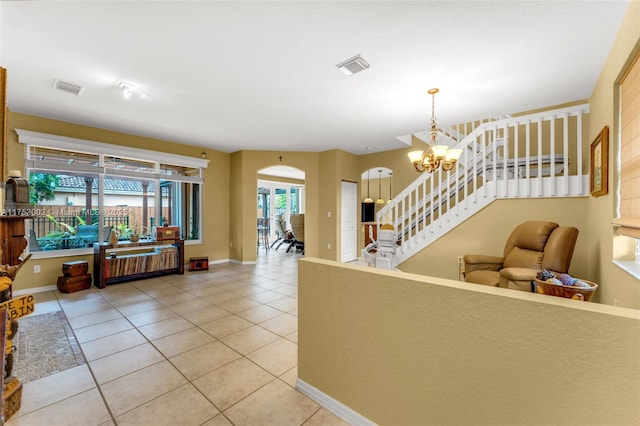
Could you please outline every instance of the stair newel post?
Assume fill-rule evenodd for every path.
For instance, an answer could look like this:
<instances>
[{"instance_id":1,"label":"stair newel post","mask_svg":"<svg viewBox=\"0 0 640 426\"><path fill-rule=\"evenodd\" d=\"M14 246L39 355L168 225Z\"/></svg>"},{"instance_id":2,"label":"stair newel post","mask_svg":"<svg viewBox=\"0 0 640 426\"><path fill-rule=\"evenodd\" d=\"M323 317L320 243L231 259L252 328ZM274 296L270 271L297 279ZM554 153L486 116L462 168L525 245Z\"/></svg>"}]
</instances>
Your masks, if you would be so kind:
<instances>
[{"instance_id":1,"label":"stair newel post","mask_svg":"<svg viewBox=\"0 0 640 426\"><path fill-rule=\"evenodd\" d=\"M498 163L497 140L496 134L497 132L497 128L496 126L492 126L491 133L492 139L491 143L492 149L492 156L494 164ZM497 195L498 185L497 186L498 181L498 177L496 172L496 168L494 166L494 181L496 188L495 192L494 193L494 199ZM504 168L503 170L503 175L504 173Z\"/></svg>"},{"instance_id":2,"label":"stair newel post","mask_svg":"<svg viewBox=\"0 0 640 426\"><path fill-rule=\"evenodd\" d=\"M564 195L566 197L569 193L569 166L568 162L569 142L569 117L567 112L563 116L563 155L563 165L564 173L563 177ZM552 175L555 175L554 169L551 170Z\"/></svg>"},{"instance_id":3,"label":"stair newel post","mask_svg":"<svg viewBox=\"0 0 640 426\"><path fill-rule=\"evenodd\" d=\"M530 152L530 120L526 120L525 123L525 156L529 158ZM525 165L526 189L526 196L529 197L531 196L530 185L529 186L530 178L530 167L529 162L526 162Z\"/></svg>"},{"instance_id":4,"label":"stair newel post","mask_svg":"<svg viewBox=\"0 0 640 426\"><path fill-rule=\"evenodd\" d=\"M450 222L451 210L451 172L449 169L446 173L446 178L447 184L446 182L447 202L447 222Z\"/></svg>"},{"instance_id":5,"label":"stair newel post","mask_svg":"<svg viewBox=\"0 0 640 426\"><path fill-rule=\"evenodd\" d=\"M550 170L553 171L555 170L555 161L554 157L555 151L555 120L556 116L555 115L550 118L550 149L549 151L551 155L550 160ZM556 184L555 179L553 179L550 186L551 196L555 196L556 192Z\"/></svg>"},{"instance_id":6,"label":"stair newel post","mask_svg":"<svg viewBox=\"0 0 640 426\"><path fill-rule=\"evenodd\" d=\"M481 146L482 168L482 172L484 177L483 182L483 197L486 198L488 194L487 193L487 188L488 176L489 176L487 167L486 136L486 130L483 130L481 134ZM495 179L495 174L496 170L493 167L492 173L494 174L493 178Z\"/></svg>"},{"instance_id":7,"label":"stair newel post","mask_svg":"<svg viewBox=\"0 0 640 426\"><path fill-rule=\"evenodd\" d=\"M503 170L507 170L508 159L510 152L509 148L508 131L508 126L505 123L503 133L504 133L503 142ZM508 177L507 173L503 173L504 191L504 196L507 197L509 193Z\"/></svg>"},{"instance_id":8,"label":"stair newel post","mask_svg":"<svg viewBox=\"0 0 640 426\"><path fill-rule=\"evenodd\" d=\"M424 179L422 183L423 197L422 205L423 223L423 233L426 238L428 224L427 221L427 210L429 206L429 202L428 197L429 195L427 189L427 185L428 179Z\"/></svg>"},{"instance_id":9,"label":"stair newel post","mask_svg":"<svg viewBox=\"0 0 640 426\"><path fill-rule=\"evenodd\" d=\"M578 111L576 116L577 128L576 148L577 154L577 175L579 176L583 174L582 167L582 111ZM578 178L578 192L583 195L584 189L582 184L583 180Z\"/></svg>"},{"instance_id":10,"label":"stair newel post","mask_svg":"<svg viewBox=\"0 0 640 426\"><path fill-rule=\"evenodd\" d=\"M513 162L514 160L515 162L519 152L519 127L520 123L516 120L514 127L514 147ZM514 194L515 198L519 196L519 185L517 180L515 180Z\"/></svg>"},{"instance_id":11,"label":"stair newel post","mask_svg":"<svg viewBox=\"0 0 640 426\"><path fill-rule=\"evenodd\" d=\"M455 175L454 179L455 185L454 189L455 203L455 212L456 220L459 216L459 190L460 186L459 173L459 165L457 165L454 169Z\"/></svg>"}]
</instances>

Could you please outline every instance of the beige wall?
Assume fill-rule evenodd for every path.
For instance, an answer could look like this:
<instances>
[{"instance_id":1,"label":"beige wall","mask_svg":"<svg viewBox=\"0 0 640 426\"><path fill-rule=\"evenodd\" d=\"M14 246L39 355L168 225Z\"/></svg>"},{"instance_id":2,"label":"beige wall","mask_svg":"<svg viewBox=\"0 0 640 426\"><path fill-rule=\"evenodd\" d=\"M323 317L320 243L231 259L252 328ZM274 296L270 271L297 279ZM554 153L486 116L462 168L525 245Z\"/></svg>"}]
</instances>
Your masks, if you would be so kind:
<instances>
[{"instance_id":1,"label":"beige wall","mask_svg":"<svg viewBox=\"0 0 640 426\"><path fill-rule=\"evenodd\" d=\"M519 224L527 220L546 220L553 221L561 225L574 226L580 231L571 264L570 273L577 277L588 279L587 256L588 251L586 197L578 198L556 198L501 200L495 201L428 247L398 266L402 271L458 280L458 270L457 257L467 254L484 254L502 256L506 241L512 230Z\"/></svg>"},{"instance_id":2,"label":"beige wall","mask_svg":"<svg viewBox=\"0 0 640 426\"><path fill-rule=\"evenodd\" d=\"M15 128L107 143L184 155L200 158L203 148L142 137L22 114L9 111L8 117L8 136L7 159L9 169L24 170L24 145L19 143ZM203 211L204 226L203 233L203 244L189 245L185 246L185 258L192 256L208 256L211 261L229 259L229 210L228 205L230 186L230 167L229 154L206 149L209 165L204 174L205 185ZM92 266L92 255L83 256L67 256L43 259L32 259L18 274L14 283L14 290L54 285L61 272L61 263L71 260L89 260ZM41 267L41 272L34 275L32 266L37 262Z\"/></svg>"},{"instance_id":3,"label":"beige wall","mask_svg":"<svg viewBox=\"0 0 640 426\"><path fill-rule=\"evenodd\" d=\"M257 187L258 171L266 167L277 165L294 167L305 172L305 242L311 242L305 245L306 253L314 256L318 256L317 242L319 166L317 153L299 152L265 151L241 151L231 154L231 198L230 202L231 228L231 259L243 262L256 262L257 221Z\"/></svg>"},{"instance_id":4,"label":"beige wall","mask_svg":"<svg viewBox=\"0 0 640 426\"><path fill-rule=\"evenodd\" d=\"M242 151L231 154L232 177L231 182L231 217L242 219L231 223L231 258L244 262L252 262L256 260L256 200L258 171L268 166L281 165L294 167L305 172L305 255L329 259L338 259L340 251L339 243L340 239L339 227L340 221L340 181L345 180L356 182L359 180L357 170L357 157L340 150L331 150L319 153L305 152L258 151Z\"/></svg>"},{"instance_id":5,"label":"beige wall","mask_svg":"<svg viewBox=\"0 0 640 426\"><path fill-rule=\"evenodd\" d=\"M307 258L299 262L299 352L298 375L300 379L380 425L516 425L638 425L640 419L640 311L535 294L476 285Z\"/></svg>"},{"instance_id":6,"label":"beige wall","mask_svg":"<svg viewBox=\"0 0 640 426\"><path fill-rule=\"evenodd\" d=\"M338 220L337 213L338 197L341 191L337 189L338 163L338 150L330 150L319 154L319 169L322 173L322 177L319 183L319 200L318 211L319 227L323 231L317 235L319 236L317 257L328 259L336 260L338 232L340 222ZM308 250L305 254L309 255Z\"/></svg>"},{"instance_id":7,"label":"beige wall","mask_svg":"<svg viewBox=\"0 0 640 426\"><path fill-rule=\"evenodd\" d=\"M617 80L638 51L640 39L640 1L632 1L591 97L591 110L588 143L593 140L606 124L610 129L609 160L609 195L589 199L587 206L588 219L587 226L589 276L601 285L598 291L601 302L640 309L640 281L625 272L611 262L612 258L623 258L632 259L634 244L629 238L617 236L611 225L612 220L616 217L615 210L617 203L616 190L618 183L617 153L619 149L619 133L617 127L614 90Z\"/></svg>"},{"instance_id":8,"label":"beige wall","mask_svg":"<svg viewBox=\"0 0 640 426\"><path fill-rule=\"evenodd\" d=\"M229 211L234 212L233 219L229 224L230 229L229 250L230 250L229 257L234 260L242 261L243 257L243 252L244 231L251 233L251 230L257 232L256 209L251 207L257 204L257 182L256 189L252 192L250 179L247 184L243 171L244 152L236 152L231 154L230 192ZM242 211L250 211L253 215L253 226L247 230L244 229L244 218ZM245 192L253 194L253 198L246 197ZM257 238L257 233L256 238L253 241L255 247ZM241 217L243 220L237 220Z\"/></svg>"}]
</instances>

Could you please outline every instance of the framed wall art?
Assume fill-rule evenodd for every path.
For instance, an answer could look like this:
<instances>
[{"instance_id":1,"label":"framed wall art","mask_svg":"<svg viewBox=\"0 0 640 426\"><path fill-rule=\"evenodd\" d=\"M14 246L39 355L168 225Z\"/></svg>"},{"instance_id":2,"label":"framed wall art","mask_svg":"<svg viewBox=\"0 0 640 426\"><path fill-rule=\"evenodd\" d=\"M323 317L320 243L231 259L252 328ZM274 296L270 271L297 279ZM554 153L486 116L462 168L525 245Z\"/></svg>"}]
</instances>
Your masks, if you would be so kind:
<instances>
[{"instance_id":1,"label":"framed wall art","mask_svg":"<svg viewBox=\"0 0 640 426\"><path fill-rule=\"evenodd\" d=\"M590 151L590 190L591 196L597 197L608 193L608 142L609 130L608 126L605 126L591 144Z\"/></svg>"}]
</instances>

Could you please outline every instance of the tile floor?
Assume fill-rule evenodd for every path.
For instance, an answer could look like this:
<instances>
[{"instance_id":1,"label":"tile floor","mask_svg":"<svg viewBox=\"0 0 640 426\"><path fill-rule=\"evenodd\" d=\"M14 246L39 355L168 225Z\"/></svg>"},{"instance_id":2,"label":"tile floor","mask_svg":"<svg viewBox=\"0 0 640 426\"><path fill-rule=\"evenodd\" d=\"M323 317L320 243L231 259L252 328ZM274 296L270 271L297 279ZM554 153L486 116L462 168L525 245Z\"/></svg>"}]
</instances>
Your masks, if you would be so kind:
<instances>
[{"instance_id":1,"label":"tile floor","mask_svg":"<svg viewBox=\"0 0 640 426\"><path fill-rule=\"evenodd\" d=\"M21 409L6 424L10 426L35 425L207 425L345 425L343 421L295 389L297 373L297 262L300 255L290 254L279 251L260 252L256 265L212 265L209 271L193 272L111 285L101 290L95 289L68 294L56 292L36 293L36 314L63 310L67 317L88 363L24 384Z\"/></svg>"}]
</instances>

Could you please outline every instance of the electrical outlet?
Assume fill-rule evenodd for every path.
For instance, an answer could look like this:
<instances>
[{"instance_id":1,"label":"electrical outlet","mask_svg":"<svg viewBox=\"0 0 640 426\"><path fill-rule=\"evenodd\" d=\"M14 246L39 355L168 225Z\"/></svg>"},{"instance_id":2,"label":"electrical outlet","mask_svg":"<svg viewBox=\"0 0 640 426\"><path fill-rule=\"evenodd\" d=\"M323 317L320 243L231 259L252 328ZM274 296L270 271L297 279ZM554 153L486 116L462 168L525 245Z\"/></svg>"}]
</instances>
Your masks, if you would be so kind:
<instances>
[{"instance_id":1,"label":"electrical outlet","mask_svg":"<svg viewBox=\"0 0 640 426\"><path fill-rule=\"evenodd\" d=\"M327 245L327 249L331 249L331 245L329 242Z\"/></svg>"},{"instance_id":2,"label":"electrical outlet","mask_svg":"<svg viewBox=\"0 0 640 426\"><path fill-rule=\"evenodd\" d=\"M229 245L229 247L232 248L233 246L233 244L230 240Z\"/></svg>"},{"instance_id":3,"label":"electrical outlet","mask_svg":"<svg viewBox=\"0 0 640 426\"><path fill-rule=\"evenodd\" d=\"M458 256L457 259L458 264L460 264L460 266L463 262L463 258L462 256Z\"/></svg>"},{"instance_id":4,"label":"electrical outlet","mask_svg":"<svg viewBox=\"0 0 640 426\"><path fill-rule=\"evenodd\" d=\"M330 218L331 218L331 211L328 211L327 213L327 217Z\"/></svg>"},{"instance_id":5,"label":"electrical outlet","mask_svg":"<svg viewBox=\"0 0 640 426\"><path fill-rule=\"evenodd\" d=\"M33 268L33 272L35 273L39 273L41 272L40 265L34 265Z\"/></svg>"}]
</instances>

